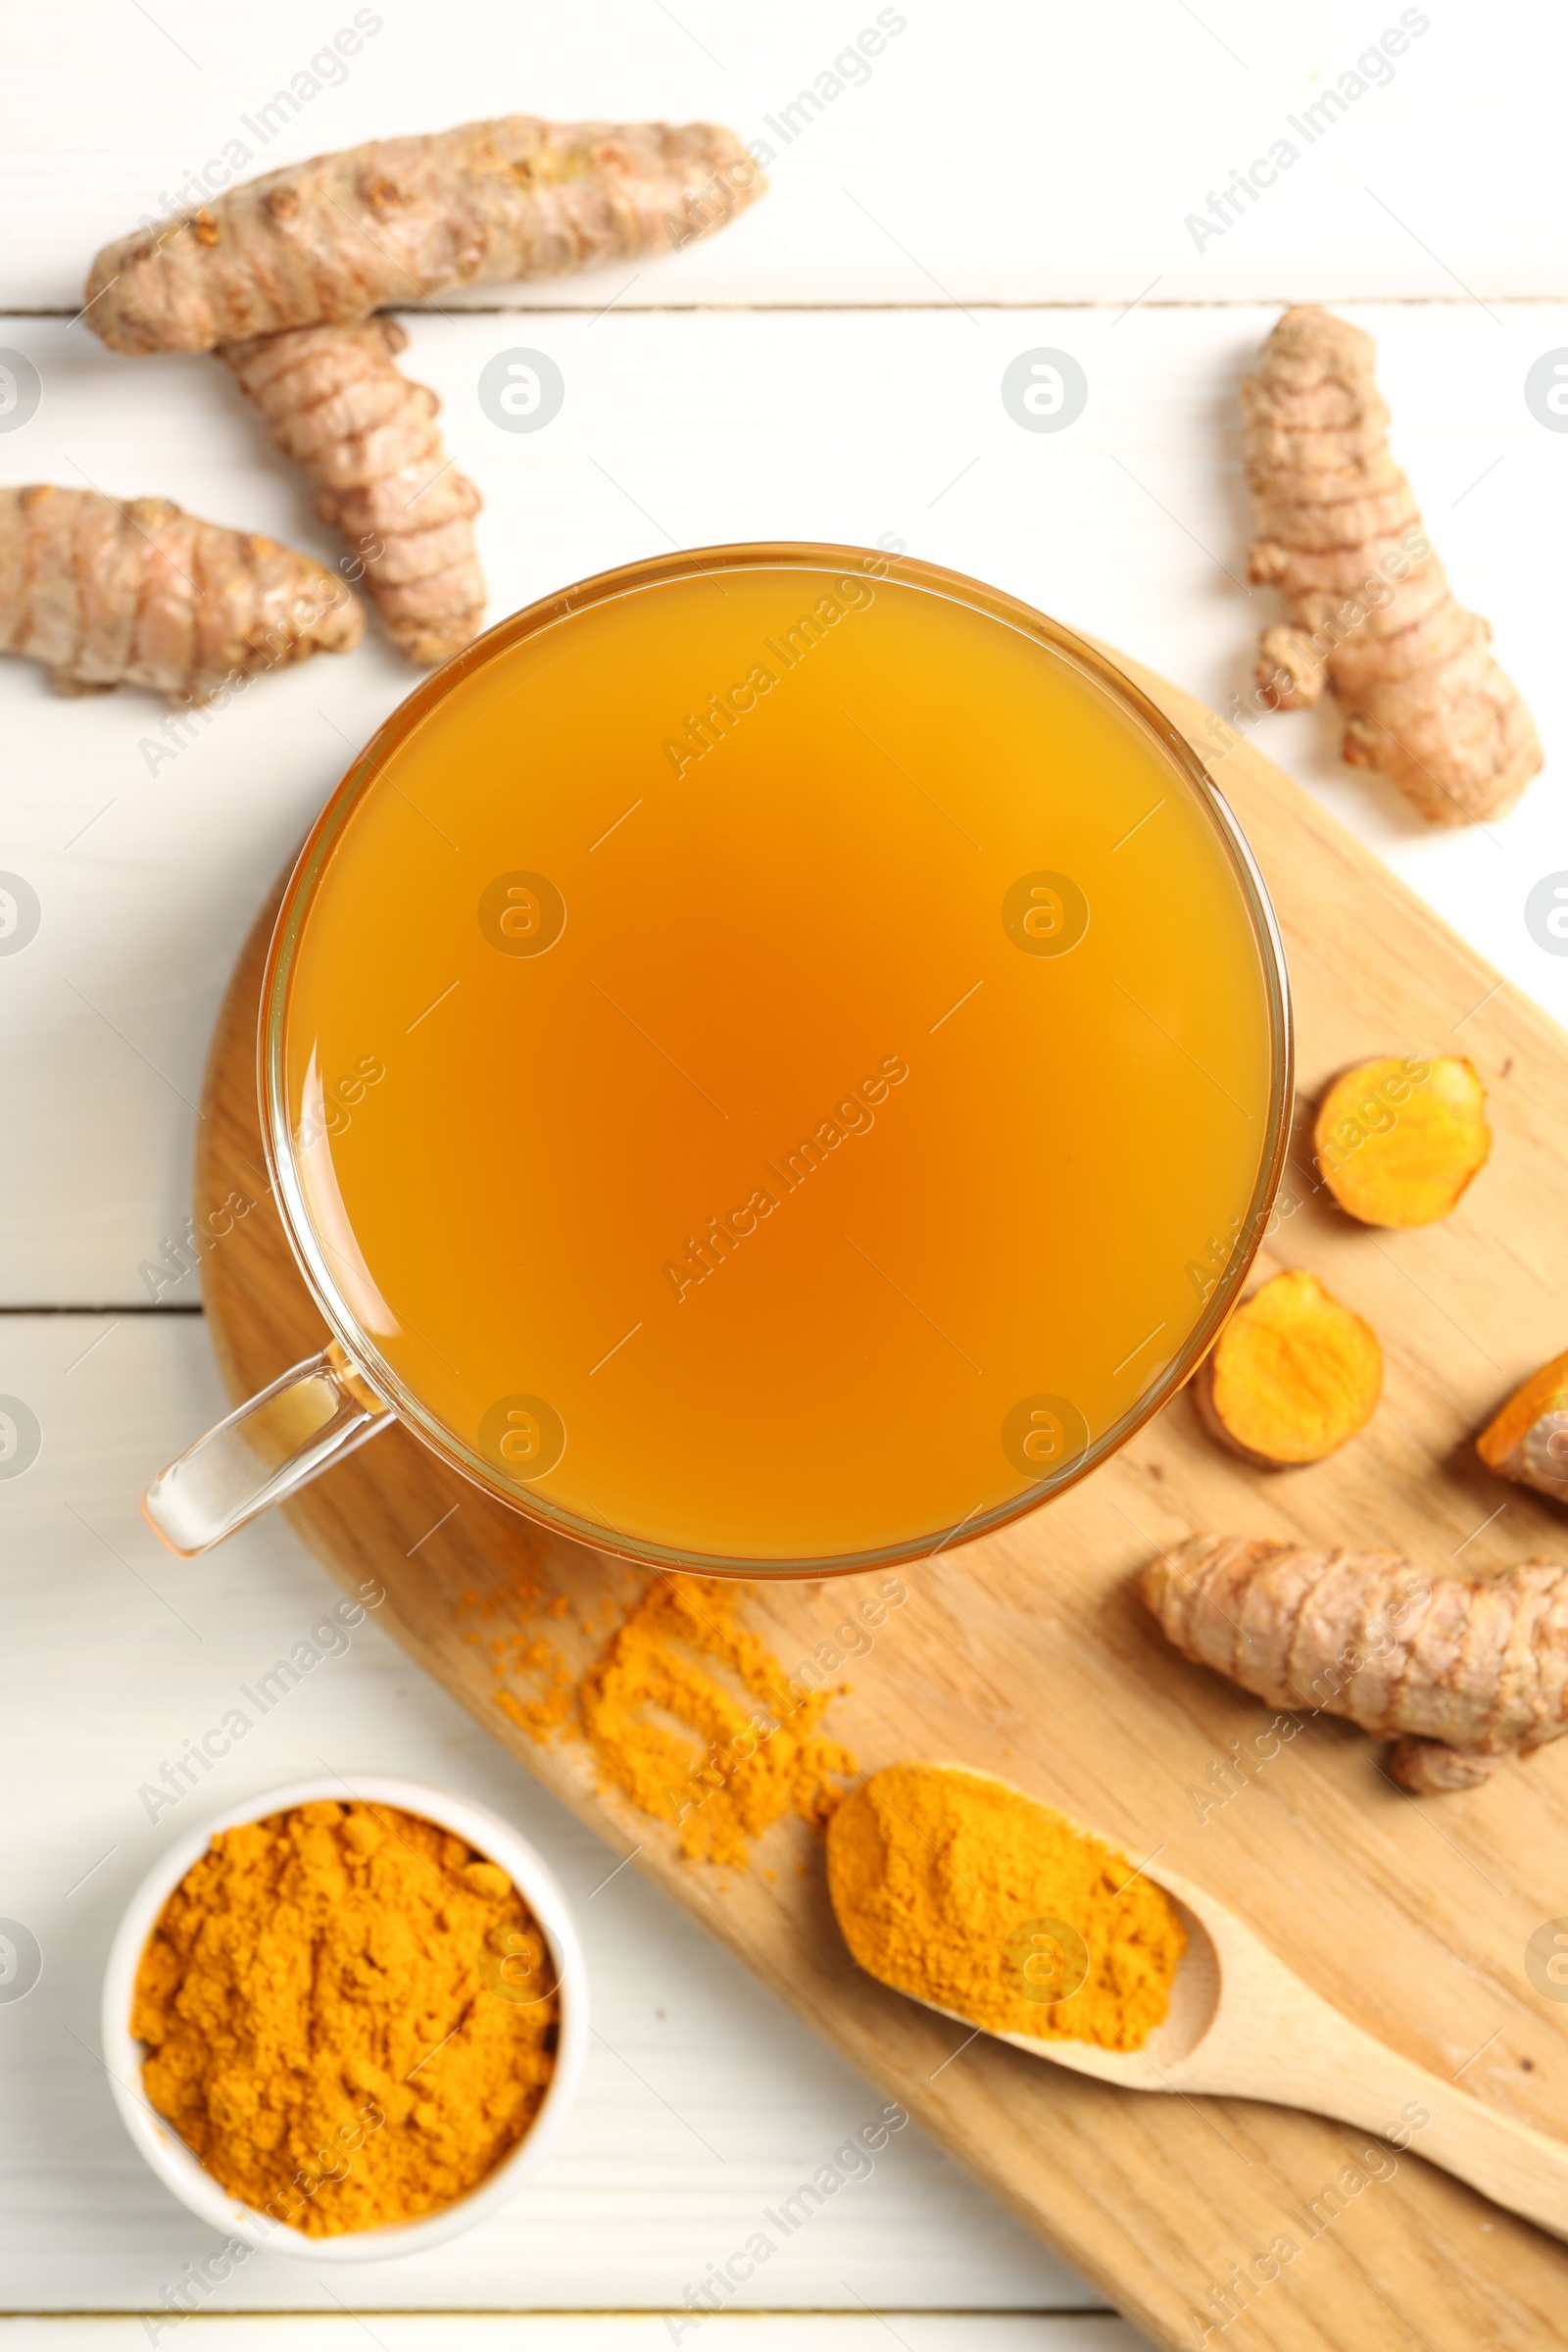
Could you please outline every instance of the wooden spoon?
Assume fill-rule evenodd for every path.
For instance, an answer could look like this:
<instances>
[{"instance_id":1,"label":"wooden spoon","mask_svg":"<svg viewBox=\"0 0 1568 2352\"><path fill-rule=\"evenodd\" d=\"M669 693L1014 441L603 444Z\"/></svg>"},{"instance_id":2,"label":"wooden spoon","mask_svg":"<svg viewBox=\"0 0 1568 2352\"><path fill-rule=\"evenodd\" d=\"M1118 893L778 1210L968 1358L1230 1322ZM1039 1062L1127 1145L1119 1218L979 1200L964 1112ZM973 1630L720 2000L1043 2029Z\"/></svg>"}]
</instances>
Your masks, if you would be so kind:
<instances>
[{"instance_id":1,"label":"wooden spoon","mask_svg":"<svg viewBox=\"0 0 1568 2352\"><path fill-rule=\"evenodd\" d=\"M1283 1964L1243 1920L1210 1894L1176 1874L1148 1864L1142 1874L1170 1895L1188 1936L1166 2018L1139 2050L1118 2053L1082 2040L1043 2038L1010 2033L998 2036L1032 2055L1128 2089L1245 2098L1302 2109L1344 2122L1411 2149L1558 2237L1568 2237L1568 2145L1511 2119L1364 2033ZM932 1764L917 1769L992 1780L1043 1812L1055 1811L1010 1784L963 1766ZM978 2021L934 2003L922 2004L972 2028ZM1109 1839L1069 1816L1057 1814L1086 1836Z\"/></svg>"}]
</instances>

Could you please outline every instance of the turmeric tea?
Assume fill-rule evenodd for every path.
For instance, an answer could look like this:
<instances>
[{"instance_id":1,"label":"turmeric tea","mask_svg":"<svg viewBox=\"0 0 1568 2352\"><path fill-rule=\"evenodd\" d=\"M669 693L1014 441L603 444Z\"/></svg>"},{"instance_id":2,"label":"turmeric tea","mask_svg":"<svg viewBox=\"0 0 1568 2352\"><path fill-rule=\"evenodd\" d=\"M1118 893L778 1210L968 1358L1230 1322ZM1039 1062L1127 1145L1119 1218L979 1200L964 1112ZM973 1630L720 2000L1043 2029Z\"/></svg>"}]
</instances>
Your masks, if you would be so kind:
<instances>
[{"instance_id":1,"label":"turmeric tea","mask_svg":"<svg viewBox=\"0 0 1568 2352\"><path fill-rule=\"evenodd\" d=\"M474 2189L530 2129L554 2071L560 2006L544 1936L504 1870L436 1824L388 1807L324 1800L219 1833L168 1900L138 1965L130 2030L146 2046L143 2090L227 2192L311 2237L380 2228L429 2215Z\"/></svg>"},{"instance_id":2,"label":"turmeric tea","mask_svg":"<svg viewBox=\"0 0 1568 2352\"><path fill-rule=\"evenodd\" d=\"M900 1764L876 1774L839 1804L828 1829L828 1885L835 1913L856 1962L885 1984L994 2033L1084 2041L1111 2051L1136 2051L1164 2020L1186 1936L1170 1897L1114 1849L1002 1781L950 1768Z\"/></svg>"}]
</instances>

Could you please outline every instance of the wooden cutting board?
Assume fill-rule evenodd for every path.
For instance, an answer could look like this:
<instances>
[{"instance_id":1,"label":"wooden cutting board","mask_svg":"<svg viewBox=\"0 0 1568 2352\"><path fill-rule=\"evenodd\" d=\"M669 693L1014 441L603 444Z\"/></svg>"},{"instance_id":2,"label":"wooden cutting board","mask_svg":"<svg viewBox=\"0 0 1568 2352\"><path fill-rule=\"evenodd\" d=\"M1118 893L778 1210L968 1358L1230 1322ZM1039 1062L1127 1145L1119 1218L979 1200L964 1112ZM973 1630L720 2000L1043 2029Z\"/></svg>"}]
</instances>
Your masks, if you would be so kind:
<instances>
[{"instance_id":1,"label":"wooden cutting board","mask_svg":"<svg viewBox=\"0 0 1568 2352\"><path fill-rule=\"evenodd\" d=\"M1182 1396L1117 1457L1057 1502L989 1539L915 1567L826 1720L869 1770L899 1759L949 1758L1003 1775L1217 1892L1318 1990L1390 2044L1547 2132L1568 2129L1568 2006L1532 1988L1524 1952L1537 1928L1568 1912L1568 1740L1465 1795L1412 1800L1381 1771L1382 1748L1326 1717L1239 1781L1223 1767L1268 1724L1268 1709L1170 1652L1135 1596L1134 1572L1158 1549L1199 1529L1396 1545L1429 1571L1489 1569L1568 1545L1568 1522L1479 1464L1469 1439L1514 1383L1568 1341L1563 1186L1568 1160L1568 1037L1497 977L1292 782L1245 745L1214 768L1258 856L1286 935L1298 1027L1299 1110L1279 1225L1260 1264L1309 1266L1379 1330L1388 1358L1387 1394L1371 1431L1329 1464L1259 1474L1215 1448ZM1421 2162L1339 2126L1258 2104L1121 2092L975 2038L900 1998L856 1971L830 1916L817 1839L796 1821L772 1831L748 1873L682 1864L667 1832L604 1791L579 1740L535 1744L498 1709L489 1639L538 1624L508 1592L522 1559L573 1607L542 1630L580 1667L647 1578L533 1530L392 1429L289 1506L297 1530L343 1585L374 1573L388 1588L381 1620L439 1681L606 1840L682 1905L1159 2343L1196 2346L1238 2311L1236 2342L1273 2352L1345 2352L1424 2343L1437 2352L1534 2352L1568 2339L1568 2251ZM1313 1188L1308 1106L1332 1073L1374 1053L1468 1053L1489 1086L1496 1140L1492 1163L1445 1224L1399 1235L1352 1226ZM215 1346L232 1396L249 1394L324 1341L268 1193L259 1134L254 1035L270 909L245 947L220 1016L208 1074L197 1171L199 1217L240 1194L257 1203L207 1254L205 1292ZM838 1631L882 1579L760 1587L745 1608L786 1666L849 1649ZM1208 757L1202 706L1124 663Z\"/></svg>"}]
</instances>

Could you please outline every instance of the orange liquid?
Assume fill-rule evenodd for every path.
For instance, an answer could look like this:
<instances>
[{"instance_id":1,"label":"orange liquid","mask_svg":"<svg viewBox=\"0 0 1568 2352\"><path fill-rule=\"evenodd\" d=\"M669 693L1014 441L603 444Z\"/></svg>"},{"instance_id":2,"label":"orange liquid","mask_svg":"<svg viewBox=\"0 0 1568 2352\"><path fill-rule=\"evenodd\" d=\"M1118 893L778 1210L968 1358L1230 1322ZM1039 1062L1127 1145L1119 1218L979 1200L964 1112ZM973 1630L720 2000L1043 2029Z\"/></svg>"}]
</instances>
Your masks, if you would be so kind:
<instances>
[{"instance_id":1,"label":"orange liquid","mask_svg":"<svg viewBox=\"0 0 1568 2352\"><path fill-rule=\"evenodd\" d=\"M311 899L287 985L283 1071L304 1201L343 1298L397 1383L526 1508L698 1560L795 1564L937 1544L1056 1477L1138 1407L1194 1332L1254 1198L1269 1152L1272 1069L1265 959L1218 825L1153 734L1073 661L988 613L849 560L662 580L577 612L480 663L394 744L340 832Z\"/></svg>"}]
</instances>

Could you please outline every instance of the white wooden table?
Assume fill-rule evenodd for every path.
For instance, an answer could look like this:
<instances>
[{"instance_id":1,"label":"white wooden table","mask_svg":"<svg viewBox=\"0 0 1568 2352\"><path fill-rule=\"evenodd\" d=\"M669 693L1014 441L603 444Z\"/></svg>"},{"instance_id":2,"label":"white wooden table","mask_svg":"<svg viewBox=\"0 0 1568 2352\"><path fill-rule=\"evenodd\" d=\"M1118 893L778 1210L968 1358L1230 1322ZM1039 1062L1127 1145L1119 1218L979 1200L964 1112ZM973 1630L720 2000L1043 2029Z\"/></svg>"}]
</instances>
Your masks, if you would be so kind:
<instances>
[{"instance_id":1,"label":"white wooden table","mask_svg":"<svg viewBox=\"0 0 1568 2352\"><path fill-rule=\"evenodd\" d=\"M322 148L498 112L722 119L774 148L772 195L721 239L639 270L487 296L414 318L410 369L442 393L449 446L486 493L480 542L497 616L566 580L665 547L765 536L898 540L1017 592L1220 704L1246 684L1266 595L1248 592L1235 388L1283 298L1345 304L1378 337L1398 443L1440 551L1537 711L1549 770L1503 824L1454 836L1422 830L1389 788L1339 767L1330 714L1272 720L1261 740L1514 980L1568 1014L1568 965L1526 932L1527 891L1568 860L1558 777L1568 739L1556 698L1568 438L1538 423L1522 396L1527 367L1568 341L1568 270L1558 115L1568 25L1545 7L1404 10L1405 50L1308 143L1292 131L1401 13L1343 4L1260 16L1236 0L1132 0L1114 13L997 0L908 0L866 79L833 64L878 12L867 0L799 0L792 10L663 0L386 0L359 55L262 148L242 129L354 16L346 0L220 12L188 0L71 0L7 22L0 346L30 358L44 383L37 416L0 441L0 476L172 496L197 513L336 555L229 382L210 362L115 359L73 320L87 259L238 136L260 170ZM142 1269L182 1227L204 1047L226 972L254 909L346 757L413 682L371 632L360 653L268 679L172 761L148 761L163 709L140 694L57 703L28 664L0 662L0 864L37 891L43 922L24 954L0 958L0 1387L38 1414L41 1458L1 1490L7 1777L0 1913L29 1926L45 1955L36 1989L0 2007L0 2345L145 2343L139 2319L211 2241L142 2170L112 2112L97 2053L96 1993L109 1933L130 1887L184 1816L148 1824L136 1788L320 1613L324 1579L278 1522L188 1566L161 1555L136 1514L143 1479L220 1409L194 1275L153 1303ZM265 2260L247 2266L193 2338L327 2347L656 2346L693 2281L870 2112L874 2095L634 1876L606 1877L603 1851L370 1624L225 1764L217 1803L330 1763L401 1769L468 1789L522 1824L561 1871L587 1936L600 2034L582 2102L555 2161L495 2224L425 2259L345 2277ZM768 2312L707 2322L703 2352L774 2344L843 2352L895 2337L913 2352L1113 2352L1132 2332L912 2132L768 2268ZM497 431L474 396L483 363L515 347L546 350L567 384L561 416L537 436ZM1040 346L1071 352L1090 380L1084 415L1060 435L1020 431L998 396L1006 362ZM1198 233L1187 220L1282 135L1300 153L1243 219Z\"/></svg>"}]
</instances>

